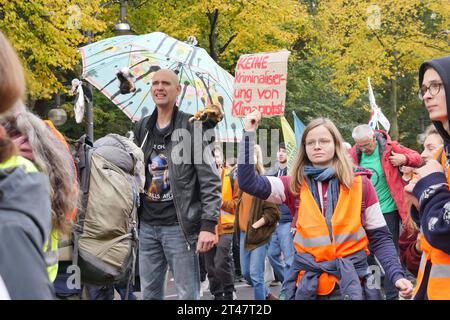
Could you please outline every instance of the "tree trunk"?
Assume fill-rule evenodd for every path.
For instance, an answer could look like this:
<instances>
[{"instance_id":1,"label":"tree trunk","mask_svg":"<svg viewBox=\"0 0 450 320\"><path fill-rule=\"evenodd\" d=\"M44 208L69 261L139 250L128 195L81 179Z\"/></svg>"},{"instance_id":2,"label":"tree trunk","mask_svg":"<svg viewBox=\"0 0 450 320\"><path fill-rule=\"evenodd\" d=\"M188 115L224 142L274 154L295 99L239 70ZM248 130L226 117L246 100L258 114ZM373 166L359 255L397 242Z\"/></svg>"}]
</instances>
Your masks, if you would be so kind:
<instances>
[{"instance_id":1,"label":"tree trunk","mask_svg":"<svg viewBox=\"0 0 450 320\"><path fill-rule=\"evenodd\" d=\"M393 141L394 140L398 140L399 134L398 128L397 107L397 89L398 91L397 84L397 77L395 77L395 78L391 80L391 120L390 135Z\"/></svg>"},{"instance_id":2,"label":"tree trunk","mask_svg":"<svg viewBox=\"0 0 450 320\"><path fill-rule=\"evenodd\" d=\"M208 18L210 23L209 44L210 54L214 61L217 61L219 53L218 52L218 46L217 42L218 36L217 31L218 11L216 8L213 13L207 13Z\"/></svg>"}]
</instances>

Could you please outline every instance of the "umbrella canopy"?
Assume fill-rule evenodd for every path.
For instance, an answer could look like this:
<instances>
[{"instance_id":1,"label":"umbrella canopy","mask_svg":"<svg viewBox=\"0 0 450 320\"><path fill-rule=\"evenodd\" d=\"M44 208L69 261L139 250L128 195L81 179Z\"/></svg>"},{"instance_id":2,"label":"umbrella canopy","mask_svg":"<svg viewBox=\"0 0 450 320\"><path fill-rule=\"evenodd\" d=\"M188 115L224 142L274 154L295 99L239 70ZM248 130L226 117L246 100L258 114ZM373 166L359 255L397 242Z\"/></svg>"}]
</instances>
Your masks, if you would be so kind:
<instances>
[{"instance_id":1,"label":"umbrella canopy","mask_svg":"<svg viewBox=\"0 0 450 320\"><path fill-rule=\"evenodd\" d=\"M195 46L175 39L161 32L155 32L150 34L117 36L96 42L79 49L82 57L83 71L83 78L97 88L122 110L132 121L137 121L153 111L155 107L150 91L153 73L160 69L171 69L178 73L182 91L178 98L177 105L185 112L192 114L202 109L209 103L222 103L225 118L216 126L216 133L219 141L226 142L241 141L244 121L231 115L234 78L214 61L204 49ZM121 94L119 90L119 82L115 74L124 67L128 67L135 79L136 91L128 94Z\"/></svg>"}]
</instances>

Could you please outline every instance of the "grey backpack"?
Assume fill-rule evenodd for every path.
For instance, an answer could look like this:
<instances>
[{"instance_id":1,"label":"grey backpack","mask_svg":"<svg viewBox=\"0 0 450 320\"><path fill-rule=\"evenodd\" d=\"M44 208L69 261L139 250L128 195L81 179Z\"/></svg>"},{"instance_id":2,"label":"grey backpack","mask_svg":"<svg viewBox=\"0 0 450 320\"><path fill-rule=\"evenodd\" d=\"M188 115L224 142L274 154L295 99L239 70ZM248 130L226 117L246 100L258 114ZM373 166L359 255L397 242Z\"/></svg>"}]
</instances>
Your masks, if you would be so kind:
<instances>
[{"instance_id":1,"label":"grey backpack","mask_svg":"<svg viewBox=\"0 0 450 320\"><path fill-rule=\"evenodd\" d=\"M93 143L94 145L83 136L77 142L76 151L76 160L81 192L81 202L74 230L74 263L80 267L82 283L98 285L127 284L127 289L130 280L134 278L134 273L138 243L137 226L137 211L139 204L139 193L143 190L145 178L143 155L142 151L129 139L116 134L109 134Z\"/></svg>"}]
</instances>

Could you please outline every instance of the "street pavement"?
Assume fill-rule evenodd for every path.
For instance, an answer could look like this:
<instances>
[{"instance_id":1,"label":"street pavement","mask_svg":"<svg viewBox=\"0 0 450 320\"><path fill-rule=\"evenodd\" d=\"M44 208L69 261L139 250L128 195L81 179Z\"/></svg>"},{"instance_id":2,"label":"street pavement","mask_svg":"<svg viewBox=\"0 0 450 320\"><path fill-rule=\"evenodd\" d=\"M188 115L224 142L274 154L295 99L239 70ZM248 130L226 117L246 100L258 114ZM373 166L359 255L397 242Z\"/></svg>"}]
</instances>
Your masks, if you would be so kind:
<instances>
[{"instance_id":1,"label":"street pavement","mask_svg":"<svg viewBox=\"0 0 450 320\"><path fill-rule=\"evenodd\" d=\"M236 296L237 300L253 300L253 290L251 286L247 284L245 280L235 281ZM177 300L177 296L173 280L169 273L166 286L166 291L165 300ZM269 289L271 293L278 297L281 288L281 284L277 283L276 285L273 285L269 282L266 284ZM209 288L204 288L201 293L201 300L211 300L214 298L209 291ZM140 292L135 292L135 295L139 298L137 299L142 299L142 296ZM116 292L116 299L120 299L119 295ZM206 285L203 283L203 287Z\"/></svg>"},{"instance_id":2,"label":"street pavement","mask_svg":"<svg viewBox=\"0 0 450 320\"><path fill-rule=\"evenodd\" d=\"M253 290L251 286L244 280L235 282L236 296L237 300L254 300L253 295ZM167 285L166 298L168 300L173 300L177 299L176 291L173 285L173 281L169 281L171 280L170 278ZM267 283L267 287L268 287L271 293L278 297L281 287L279 283L277 285L271 286L270 283ZM206 290L202 290L201 300L212 300L214 297L210 292L208 287Z\"/></svg>"}]
</instances>

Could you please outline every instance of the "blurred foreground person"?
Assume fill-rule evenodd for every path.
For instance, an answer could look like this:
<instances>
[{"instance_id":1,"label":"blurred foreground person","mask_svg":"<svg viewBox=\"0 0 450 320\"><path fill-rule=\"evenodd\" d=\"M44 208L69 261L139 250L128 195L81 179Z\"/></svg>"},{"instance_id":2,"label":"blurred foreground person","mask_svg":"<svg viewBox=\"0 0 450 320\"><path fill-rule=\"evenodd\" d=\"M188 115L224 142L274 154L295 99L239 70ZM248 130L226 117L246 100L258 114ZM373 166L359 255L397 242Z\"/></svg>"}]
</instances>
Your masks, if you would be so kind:
<instances>
[{"instance_id":1,"label":"blurred foreground person","mask_svg":"<svg viewBox=\"0 0 450 320\"><path fill-rule=\"evenodd\" d=\"M46 265L42 249L50 234L51 222L51 212L48 176L39 172L31 162L19 155L19 151L2 126L0 126L0 275L3 280L6 290L11 299L54 299L53 289L46 270ZM25 84L22 67L16 54L2 33L0 31L0 113L7 111L19 100L25 95Z\"/></svg>"}]
</instances>

